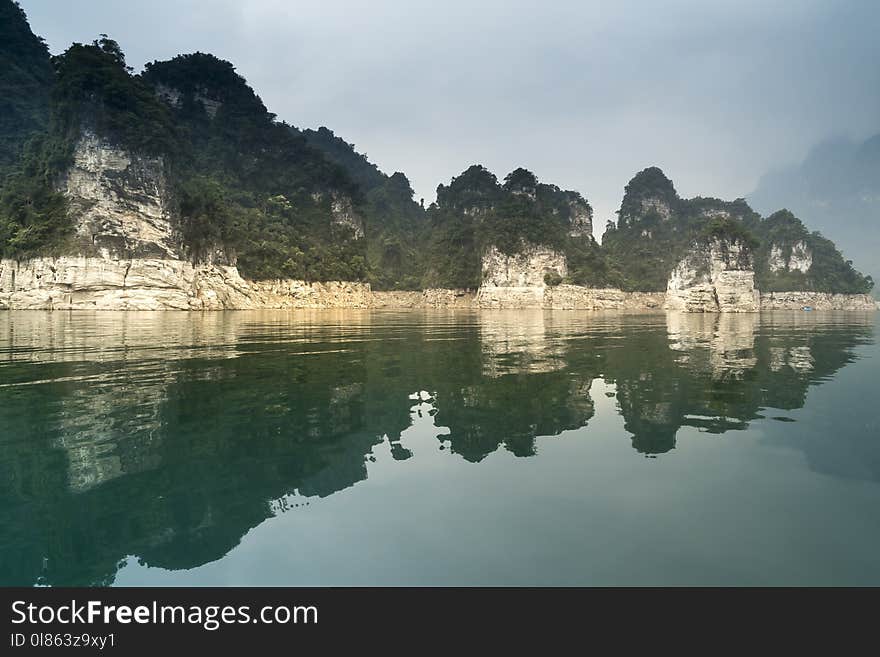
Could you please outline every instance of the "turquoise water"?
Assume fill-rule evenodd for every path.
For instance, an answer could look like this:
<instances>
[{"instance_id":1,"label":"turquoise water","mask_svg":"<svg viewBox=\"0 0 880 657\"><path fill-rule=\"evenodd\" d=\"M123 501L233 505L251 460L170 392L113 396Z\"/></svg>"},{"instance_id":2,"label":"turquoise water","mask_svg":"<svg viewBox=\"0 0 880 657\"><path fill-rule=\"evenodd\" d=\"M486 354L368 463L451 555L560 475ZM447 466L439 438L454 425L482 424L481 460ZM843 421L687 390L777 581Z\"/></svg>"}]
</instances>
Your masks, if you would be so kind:
<instances>
[{"instance_id":1,"label":"turquoise water","mask_svg":"<svg viewBox=\"0 0 880 657\"><path fill-rule=\"evenodd\" d=\"M276 585L880 584L880 365L876 314L802 312L755 315L687 315L520 311L348 311L141 313L0 312L0 585Z\"/></svg>"}]
</instances>

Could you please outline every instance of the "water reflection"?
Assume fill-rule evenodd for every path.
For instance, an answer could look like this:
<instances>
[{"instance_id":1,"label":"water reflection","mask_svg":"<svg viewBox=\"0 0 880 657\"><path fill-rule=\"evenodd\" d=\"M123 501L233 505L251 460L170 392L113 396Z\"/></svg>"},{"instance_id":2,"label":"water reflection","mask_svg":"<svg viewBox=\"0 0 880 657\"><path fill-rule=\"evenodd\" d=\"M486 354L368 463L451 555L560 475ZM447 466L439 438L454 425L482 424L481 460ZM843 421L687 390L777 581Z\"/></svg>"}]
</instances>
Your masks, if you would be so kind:
<instances>
[{"instance_id":1,"label":"water reflection","mask_svg":"<svg viewBox=\"0 0 880 657\"><path fill-rule=\"evenodd\" d=\"M501 448L523 458L536 454L536 438L589 427L597 407L592 395L597 378L612 386L628 439L639 453L654 456L672 451L681 426L716 434L743 429L768 414L790 420L783 412L803 407L809 387L827 380L856 357L854 349L873 340L874 315L801 313L764 315L648 315L521 312L412 312L329 311L310 313L0 313L0 584L56 584L111 583L126 554L168 569L188 569L224 557L249 529L312 498L329 496L365 479L374 449L386 442L394 459L419 464L401 435L418 420L436 427L436 448L475 464ZM812 462L828 462L827 446L807 445ZM835 470L880 479L880 468L852 470Z\"/></svg>"}]
</instances>

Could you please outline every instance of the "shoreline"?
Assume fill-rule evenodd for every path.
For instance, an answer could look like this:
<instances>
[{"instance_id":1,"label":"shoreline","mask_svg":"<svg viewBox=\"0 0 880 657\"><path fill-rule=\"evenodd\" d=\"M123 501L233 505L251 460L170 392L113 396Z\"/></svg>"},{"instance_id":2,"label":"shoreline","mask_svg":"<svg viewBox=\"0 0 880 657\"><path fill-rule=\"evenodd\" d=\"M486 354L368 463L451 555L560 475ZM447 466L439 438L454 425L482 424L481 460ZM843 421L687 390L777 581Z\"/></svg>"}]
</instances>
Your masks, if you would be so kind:
<instances>
[{"instance_id":1,"label":"shoreline","mask_svg":"<svg viewBox=\"0 0 880 657\"><path fill-rule=\"evenodd\" d=\"M241 277L236 267L165 259L114 259L65 256L56 258L36 258L22 261L0 260L0 310L179 310L192 311L347 308L356 309L405 309L438 308L579 310L682 310L669 303L666 292L629 292L614 288L593 288L564 284L553 286L507 286L485 285L477 290L435 288L418 291L374 291L368 283L339 281L316 282L288 279L251 281ZM828 310L869 312L878 310L878 303L871 295L812 292L754 292L754 304L740 308L706 312L756 312L772 310ZM702 310L687 309L683 312L698 312Z\"/></svg>"}]
</instances>

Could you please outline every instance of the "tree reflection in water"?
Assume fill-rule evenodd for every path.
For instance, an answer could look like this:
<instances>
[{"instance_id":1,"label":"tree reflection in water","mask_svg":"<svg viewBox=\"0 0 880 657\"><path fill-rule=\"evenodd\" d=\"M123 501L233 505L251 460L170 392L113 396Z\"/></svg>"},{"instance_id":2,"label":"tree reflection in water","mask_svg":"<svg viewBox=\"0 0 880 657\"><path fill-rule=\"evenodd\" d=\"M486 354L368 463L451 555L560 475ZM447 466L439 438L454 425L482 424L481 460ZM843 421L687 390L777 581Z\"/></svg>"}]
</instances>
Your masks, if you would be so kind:
<instances>
[{"instance_id":1,"label":"tree reflection in water","mask_svg":"<svg viewBox=\"0 0 880 657\"><path fill-rule=\"evenodd\" d=\"M535 455L536 438L588 427L596 409L591 393L597 378L614 386L618 411L634 449L648 456L673 451L679 429L684 426L715 434L746 429L770 408L786 411L803 407L809 387L826 381L855 357L855 347L873 340L874 316L853 314L642 315L527 311L453 312L324 311L311 313L0 313L0 584L110 584L127 554L168 569L188 569L224 557L246 532L275 514L343 490L366 478L375 447L387 442L394 460L418 462L402 435L419 417L434 423L437 448L476 464L501 447L522 458Z\"/></svg>"}]
</instances>

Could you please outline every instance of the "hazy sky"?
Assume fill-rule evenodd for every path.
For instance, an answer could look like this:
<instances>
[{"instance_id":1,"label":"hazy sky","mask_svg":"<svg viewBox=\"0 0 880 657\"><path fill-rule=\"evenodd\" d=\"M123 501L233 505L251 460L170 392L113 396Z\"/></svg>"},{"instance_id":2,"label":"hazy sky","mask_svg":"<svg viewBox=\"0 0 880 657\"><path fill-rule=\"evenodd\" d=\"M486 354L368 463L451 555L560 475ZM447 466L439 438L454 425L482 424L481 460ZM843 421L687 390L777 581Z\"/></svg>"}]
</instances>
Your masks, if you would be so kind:
<instances>
[{"instance_id":1,"label":"hazy sky","mask_svg":"<svg viewBox=\"0 0 880 657\"><path fill-rule=\"evenodd\" d=\"M119 42L137 71L145 62L199 50L231 60L275 114L298 127L330 127L387 172L405 171L419 196L433 201L435 187L474 163L482 163L501 177L519 165L533 170L541 180L581 191L596 207L597 233L619 205L624 184L640 169L655 164L663 168L683 195L746 196L764 171L801 159L813 144L833 134L862 138L880 131L880 1L778 0L553 1L366 0L362 2L274 0L81 0L20 0L36 33L46 38L53 54L75 41L91 41L104 31Z\"/></svg>"}]
</instances>

